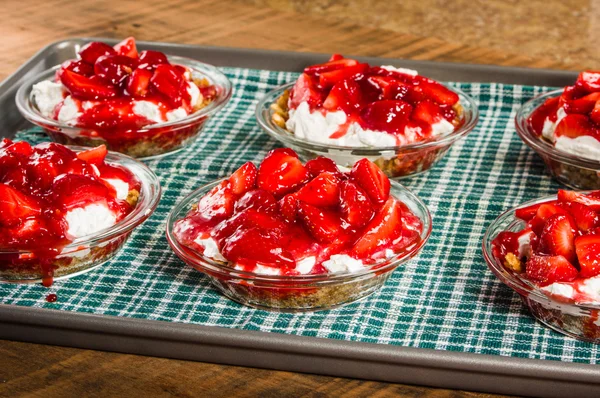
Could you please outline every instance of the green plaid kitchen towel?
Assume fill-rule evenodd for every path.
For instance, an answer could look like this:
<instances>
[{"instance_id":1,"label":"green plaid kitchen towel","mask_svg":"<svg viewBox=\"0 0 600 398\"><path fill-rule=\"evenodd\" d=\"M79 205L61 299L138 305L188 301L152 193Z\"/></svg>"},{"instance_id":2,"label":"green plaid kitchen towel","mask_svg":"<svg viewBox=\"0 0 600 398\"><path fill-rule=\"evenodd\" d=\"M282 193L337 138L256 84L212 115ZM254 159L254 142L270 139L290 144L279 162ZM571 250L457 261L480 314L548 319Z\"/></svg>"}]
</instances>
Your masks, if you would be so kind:
<instances>
[{"instance_id":1,"label":"green plaid kitchen towel","mask_svg":"<svg viewBox=\"0 0 600 398\"><path fill-rule=\"evenodd\" d=\"M197 142L175 156L149 162L162 181L163 197L154 215L133 233L123 251L110 263L85 275L58 282L49 290L39 285L0 284L0 303L128 317L345 340L519 357L525 357L589 363L598 363L600 352L597 346L565 337L542 326L531 317L517 294L500 283L488 269L481 255L481 241L486 227L502 211L527 200L555 192L558 186L546 173L541 159L520 141L514 130L513 119L516 111L525 100L550 88L495 84L454 84L479 102L481 115L478 127L465 139L455 145L435 168L420 176L402 181L426 202L432 214L434 226L431 238L419 256L394 272L383 288L366 300L334 310L303 314L275 313L244 307L221 296L201 273L185 265L170 250L165 237L165 219L173 205L198 186L229 174L246 161L257 161L278 144L261 131L254 120L254 109L258 98L276 86L294 80L298 74L231 68L224 68L235 87L232 101L211 120ZM44 299L49 292L58 294L58 302L49 303ZM39 141L40 135L22 133L19 138Z\"/></svg>"}]
</instances>

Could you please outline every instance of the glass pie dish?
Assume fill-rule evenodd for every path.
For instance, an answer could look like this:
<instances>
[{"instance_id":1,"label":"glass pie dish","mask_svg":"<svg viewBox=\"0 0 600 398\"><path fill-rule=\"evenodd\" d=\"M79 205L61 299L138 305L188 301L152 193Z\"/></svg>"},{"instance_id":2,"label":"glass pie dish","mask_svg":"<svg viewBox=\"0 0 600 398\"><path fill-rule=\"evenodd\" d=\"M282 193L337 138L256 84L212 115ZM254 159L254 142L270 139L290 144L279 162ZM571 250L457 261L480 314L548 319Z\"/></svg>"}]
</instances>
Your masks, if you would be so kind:
<instances>
[{"instance_id":1,"label":"glass pie dish","mask_svg":"<svg viewBox=\"0 0 600 398\"><path fill-rule=\"evenodd\" d=\"M545 93L530 100L523 105L517 112L515 119L516 132L526 145L533 149L543 160L549 172L559 183L576 189L589 190L593 190L600 189L600 161L583 158L567 152L556 149L551 143L539 136L534 132L529 119L534 111L549 99L561 96L564 90L561 89Z\"/></svg>"},{"instance_id":2,"label":"glass pie dish","mask_svg":"<svg viewBox=\"0 0 600 398\"><path fill-rule=\"evenodd\" d=\"M209 118L225 106L231 97L233 87L227 77L214 66L183 57L171 56L167 58L171 63L186 66L194 73L205 78L216 87L217 95L210 103L181 119L165 123L147 125L138 129L130 129L122 131L94 129L72 126L44 116L40 112L34 104L32 96L32 89L34 85L40 82L52 79L60 66L49 69L23 83L16 94L16 103L19 110L28 121L41 127L56 142L67 145L91 146L106 145L109 150L123 153L135 158L148 159L169 155L181 150L195 140L202 130Z\"/></svg>"},{"instance_id":3,"label":"glass pie dish","mask_svg":"<svg viewBox=\"0 0 600 398\"><path fill-rule=\"evenodd\" d=\"M291 132L275 123L272 117L276 112L278 100L285 98L285 94L294 86L295 81L281 86L266 94L259 102L256 109L256 118L261 128L272 137L281 142L284 146L292 148L305 161L321 155L332 159L339 165L345 167L352 167L354 163L363 158L367 158L379 166L389 178L398 178L412 176L427 171L441 159L455 142L469 134L475 127L478 121L479 114L477 105L473 99L459 89L449 88L459 96L462 108L461 125L449 134L441 135L425 141L400 146L382 147L355 147L328 145L314 142L298 138Z\"/></svg>"},{"instance_id":4,"label":"glass pie dish","mask_svg":"<svg viewBox=\"0 0 600 398\"><path fill-rule=\"evenodd\" d=\"M41 258L37 256L35 252L28 250L0 249L0 282L29 283L42 283L47 286L51 285L53 281L69 278L89 271L105 263L115 256L127 240L133 230L147 219L155 210L160 200L161 190L158 178L145 164L119 153L109 152L106 158L107 163L119 165L133 173L140 183L140 192L134 209L121 220L112 226L98 233L74 239L62 249L59 254ZM69 146L72 151L79 152L88 149L83 147Z\"/></svg>"},{"instance_id":5,"label":"glass pie dish","mask_svg":"<svg viewBox=\"0 0 600 398\"><path fill-rule=\"evenodd\" d=\"M506 285L519 294L523 302L527 306L534 317L544 325L562 334L575 338L600 344L600 304L579 303L565 297L547 294L532 282L521 276L516 272L504 266L498 258L494 256L492 242L503 231L517 232L524 228L526 222L516 217L514 212L518 209L525 208L540 203L557 199L556 194L527 202L505 212L492 222L485 233L483 240L483 255L491 271Z\"/></svg>"},{"instance_id":6,"label":"glass pie dish","mask_svg":"<svg viewBox=\"0 0 600 398\"><path fill-rule=\"evenodd\" d=\"M432 226L431 217L425 204L412 192L397 182L392 181L390 194L405 204L422 223L420 241L405 251L357 272L349 272L303 275L269 275L235 269L227 262L216 261L180 243L174 233L175 223L186 216L199 200L223 180L219 180L204 186L191 193L173 208L168 217L166 231L167 239L174 253L188 265L207 275L213 285L225 296L241 304L257 308L290 312L324 310L350 303L368 296L379 289L397 267L405 263L417 254L425 244L431 232Z\"/></svg>"}]
</instances>

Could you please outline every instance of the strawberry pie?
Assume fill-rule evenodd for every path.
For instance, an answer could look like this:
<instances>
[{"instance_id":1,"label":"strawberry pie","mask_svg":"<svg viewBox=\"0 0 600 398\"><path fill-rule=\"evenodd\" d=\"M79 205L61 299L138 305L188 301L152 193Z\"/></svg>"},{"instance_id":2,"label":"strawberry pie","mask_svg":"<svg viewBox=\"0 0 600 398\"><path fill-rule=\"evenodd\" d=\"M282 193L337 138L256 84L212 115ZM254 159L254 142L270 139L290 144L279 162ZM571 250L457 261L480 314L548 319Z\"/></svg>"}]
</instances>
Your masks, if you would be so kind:
<instances>
[{"instance_id":1,"label":"strawberry pie","mask_svg":"<svg viewBox=\"0 0 600 398\"><path fill-rule=\"evenodd\" d=\"M549 98L531 114L528 121L535 134L550 142L559 150L583 158L596 160L600 161L600 72L586 71L580 73L574 85L565 87L560 97Z\"/></svg>"},{"instance_id":2,"label":"strawberry pie","mask_svg":"<svg viewBox=\"0 0 600 398\"><path fill-rule=\"evenodd\" d=\"M293 133L297 138L316 143L336 146L377 148L402 146L425 141L453 133L461 124L461 107L458 94L435 81L419 75L417 71L389 66L373 66L335 54L328 62L307 67L290 90L274 104L273 122Z\"/></svg>"},{"instance_id":3,"label":"strawberry pie","mask_svg":"<svg viewBox=\"0 0 600 398\"><path fill-rule=\"evenodd\" d=\"M127 216L136 207L141 189L139 180L127 168L105 162L106 147L102 146L77 153L65 146L55 143L45 143L33 147L26 142L13 142L5 138L0 144L0 274L3 278L14 279L14 274L41 273L45 277L51 277L56 267L52 260L61 254L64 248L76 239L93 236L111 227Z\"/></svg>"},{"instance_id":4,"label":"strawberry pie","mask_svg":"<svg viewBox=\"0 0 600 398\"><path fill-rule=\"evenodd\" d=\"M82 47L78 58L64 62L56 72L53 80L44 80L32 85L30 97L33 106L44 118L53 120L66 127L60 132L73 140L67 142L90 146L99 143L93 140L102 140L109 148L135 156L146 156L159 153L179 138L187 138L192 129L181 129L175 132L165 128L160 131L161 135L148 136L142 130L168 123L172 124L184 119L211 104L223 90L213 83L202 73L194 68L191 60L188 66L171 62L163 52L149 50L138 52L134 38L129 38L113 47L101 42L92 42ZM68 127L79 128L71 132Z\"/></svg>"},{"instance_id":5,"label":"strawberry pie","mask_svg":"<svg viewBox=\"0 0 600 398\"><path fill-rule=\"evenodd\" d=\"M524 228L518 232L506 231L500 233L492 242L492 254L506 268L520 274L527 280L536 285L546 294L559 299L573 301L580 303L600 303L600 190L586 194L572 191L559 190L557 199L517 209L514 215L525 223Z\"/></svg>"},{"instance_id":6,"label":"strawberry pie","mask_svg":"<svg viewBox=\"0 0 600 398\"><path fill-rule=\"evenodd\" d=\"M322 157L311 160L303 165L294 151L287 149L275 149L268 153L258 168L249 161L227 178L218 183L194 205L187 215L175 222L173 232L175 239L181 244L217 262L225 263L234 269L266 275L287 276L350 273L372 268L378 263L412 250L421 243L422 222L404 203L390 194L390 181L376 165L366 159L359 161L350 171L341 171L331 159Z\"/></svg>"}]
</instances>

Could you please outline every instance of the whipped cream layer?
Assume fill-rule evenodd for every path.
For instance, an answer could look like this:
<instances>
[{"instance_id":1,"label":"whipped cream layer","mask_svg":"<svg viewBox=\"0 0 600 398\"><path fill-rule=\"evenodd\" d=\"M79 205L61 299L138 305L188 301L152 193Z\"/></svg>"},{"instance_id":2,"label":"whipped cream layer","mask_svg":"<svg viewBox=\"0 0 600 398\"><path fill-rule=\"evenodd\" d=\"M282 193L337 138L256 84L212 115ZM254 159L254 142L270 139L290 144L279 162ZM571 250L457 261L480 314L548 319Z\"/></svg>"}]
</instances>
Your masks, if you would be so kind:
<instances>
[{"instance_id":1,"label":"whipped cream layer","mask_svg":"<svg viewBox=\"0 0 600 398\"><path fill-rule=\"evenodd\" d=\"M63 124L71 126L77 126L79 118L84 112L103 102L97 100L79 101L70 96L67 90L61 83L49 81L43 81L33 86L31 95L34 102L40 112L44 117L56 120ZM133 111L136 116L142 117L148 119L153 125L176 121L185 118L190 114L186 109L182 107L171 110L163 114L157 104L153 102L144 100L132 100ZM187 89L191 99L190 104L193 109L203 101L203 97L197 85L192 81L187 81L188 86Z\"/></svg>"},{"instance_id":2,"label":"whipped cream layer","mask_svg":"<svg viewBox=\"0 0 600 398\"><path fill-rule=\"evenodd\" d=\"M566 283L561 283L557 282L541 288L541 290L548 294L561 297L562 299L573 300L580 303L595 304L600 304L600 276L584 279L578 279L572 282Z\"/></svg>"},{"instance_id":3,"label":"whipped cream layer","mask_svg":"<svg viewBox=\"0 0 600 398\"><path fill-rule=\"evenodd\" d=\"M357 272L369 267L359 260L345 254L333 254L329 259L322 262L321 265L330 273L336 273ZM228 261L221 253L215 240L212 237L204 238L199 237L193 242L204 248L204 256L220 262L226 262ZM311 273L316 263L316 256L307 256L304 259L297 261L295 270L301 275L306 275ZM282 275L280 268L257 263L257 265L253 272L265 275ZM397 255L392 249L386 249L384 253L387 260ZM241 265L235 265L235 270L245 270Z\"/></svg>"},{"instance_id":4,"label":"whipped cream layer","mask_svg":"<svg viewBox=\"0 0 600 398\"><path fill-rule=\"evenodd\" d=\"M324 112L319 110L311 111L308 102L301 102L297 108L289 110L289 118L286 123L287 129L293 132L298 138L317 143L331 145L353 147L387 147L404 145L414 143L417 139L417 133L410 128L406 128L403 135L395 135L380 131L365 129L357 122L352 122L348 125L346 134L338 138L329 138L347 123L347 116L344 111ZM454 132L454 125L442 118L439 122L432 124L432 135L436 137Z\"/></svg>"},{"instance_id":5,"label":"whipped cream layer","mask_svg":"<svg viewBox=\"0 0 600 398\"><path fill-rule=\"evenodd\" d=\"M356 272L366 268L362 261L351 257L345 254L338 255L334 254L327 260L320 264L330 273ZM204 238L199 237L193 242L204 248L204 256L208 257L216 261L223 262L228 261L220 252L215 240L210 237ZM304 259L297 261L295 270L301 275L306 275L311 273L316 263L316 256L307 256ZM252 271L258 274L269 275L282 275L281 269L277 267L273 267L263 264L257 264L256 268ZM388 249L385 254L388 258L394 255L393 251ZM235 265L235 270L245 270L241 265Z\"/></svg>"},{"instance_id":6,"label":"whipped cream layer","mask_svg":"<svg viewBox=\"0 0 600 398\"><path fill-rule=\"evenodd\" d=\"M84 207L76 208L67 212L65 215L65 219L68 225L67 234L70 239L78 238L89 235L94 234L112 226L116 223L117 217L108 207L105 203L94 203Z\"/></svg>"},{"instance_id":7,"label":"whipped cream layer","mask_svg":"<svg viewBox=\"0 0 600 398\"><path fill-rule=\"evenodd\" d=\"M542 136L547 140L553 143L556 149L580 157L600 161L600 141L593 137L585 135L574 138L571 138L563 136L557 137L555 133L557 125L566 115L566 113L562 107L557 110L556 117L556 121L552 121L550 117L547 117L544 123L542 131Z\"/></svg>"}]
</instances>

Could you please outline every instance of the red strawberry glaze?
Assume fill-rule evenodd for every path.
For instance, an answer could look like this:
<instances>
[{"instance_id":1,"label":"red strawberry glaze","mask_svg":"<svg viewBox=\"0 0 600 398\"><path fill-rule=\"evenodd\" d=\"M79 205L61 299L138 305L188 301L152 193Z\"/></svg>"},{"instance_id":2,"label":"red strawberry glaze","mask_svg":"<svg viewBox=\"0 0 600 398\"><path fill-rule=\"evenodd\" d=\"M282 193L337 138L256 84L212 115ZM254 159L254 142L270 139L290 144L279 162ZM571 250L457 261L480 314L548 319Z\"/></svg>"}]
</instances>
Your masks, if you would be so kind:
<instances>
[{"instance_id":1,"label":"red strawberry glaze","mask_svg":"<svg viewBox=\"0 0 600 398\"><path fill-rule=\"evenodd\" d=\"M55 75L56 82L62 84L64 89L63 97L70 96L78 110L79 115L76 120L67 122L76 127L92 129L115 135L137 130L149 125L159 123L154 119L159 116L163 123L169 121L168 113L180 108L188 114L199 108L203 102L212 100L217 92L214 86L199 85L191 78L191 72L186 66L170 64L165 54L157 51L142 51L138 53L134 39L130 37L113 47L101 42L93 42L83 47L79 53L80 59L65 62ZM158 115L149 120L146 115L135 112L135 105L141 101L152 103L158 108ZM50 116L57 121L64 102L59 102ZM192 101L190 85L196 86L200 96L196 102Z\"/></svg>"},{"instance_id":2,"label":"red strawberry glaze","mask_svg":"<svg viewBox=\"0 0 600 398\"><path fill-rule=\"evenodd\" d=\"M196 208L175 223L174 232L176 239L183 245L213 258L228 261L240 270L281 275L321 274L330 272L325 263L333 255L345 255L368 266L383 259L392 252L398 254L408 251L421 241L422 222L406 206L389 194L389 181L377 167L365 159L357 169L344 174L325 158L319 158L303 165L291 149L277 149L268 153L261 165L257 168L251 163L247 163L201 198ZM305 259L314 257L314 263Z\"/></svg>"},{"instance_id":3,"label":"red strawberry glaze","mask_svg":"<svg viewBox=\"0 0 600 398\"><path fill-rule=\"evenodd\" d=\"M25 142L14 142L5 138L0 145L0 269L18 269L21 260L38 259L43 264L58 255L73 239L68 233L68 223L65 215L72 210L96 203L106 205L115 216L117 223L134 209L126 200L117 198L116 188L107 180L119 180L127 184L129 190L140 190L140 183L132 173L122 167L106 163L104 159L107 153L106 148L100 147L77 153L62 145L54 143L45 143L33 147ZM51 269L46 270L45 286L51 284ZM30 252L20 254L17 251Z\"/></svg>"},{"instance_id":4,"label":"red strawberry glaze","mask_svg":"<svg viewBox=\"0 0 600 398\"><path fill-rule=\"evenodd\" d=\"M334 139L343 137L352 123L356 123L366 130L380 131L397 136L398 143L407 142L407 132L411 131L408 141L415 142L427 139L432 136L432 125L444 119L453 124L457 129L461 122L456 111L459 99L457 94L435 81L422 76L376 67L334 54L328 63L307 67L290 92L289 108L295 111L302 102L308 102L311 112L319 111L325 115L329 112L342 111L347 115L346 123L340 126L329 138Z\"/></svg>"},{"instance_id":5,"label":"red strawberry glaze","mask_svg":"<svg viewBox=\"0 0 600 398\"><path fill-rule=\"evenodd\" d=\"M519 232L503 231L492 241L492 252L494 257L508 269L520 273L522 277L541 287L546 293L560 300L569 300L588 303L600 303L600 292L598 280L600 276L600 217L600 190L586 194L578 192L559 190L558 199L540 203L519 209L515 212L515 216L527 224Z\"/></svg>"}]
</instances>

